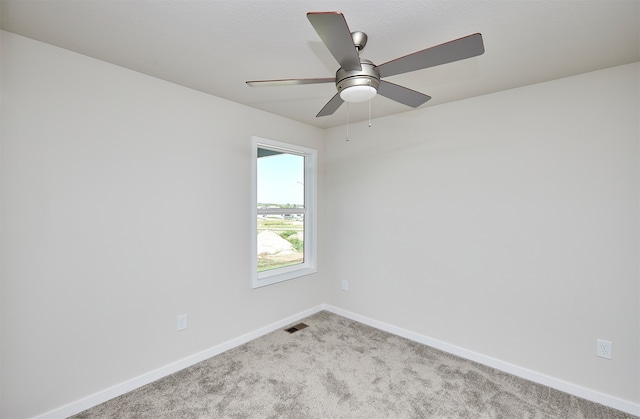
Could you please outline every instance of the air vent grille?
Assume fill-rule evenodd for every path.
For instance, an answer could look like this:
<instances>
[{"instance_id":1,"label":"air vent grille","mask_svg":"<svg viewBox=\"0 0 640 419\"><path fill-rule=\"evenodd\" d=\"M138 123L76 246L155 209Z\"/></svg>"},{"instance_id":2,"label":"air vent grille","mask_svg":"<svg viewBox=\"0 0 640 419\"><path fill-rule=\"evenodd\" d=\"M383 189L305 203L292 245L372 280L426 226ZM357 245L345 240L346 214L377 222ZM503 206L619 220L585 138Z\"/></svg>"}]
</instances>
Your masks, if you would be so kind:
<instances>
[{"instance_id":1,"label":"air vent grille","mask_svg":"<svg viewBox=\"0 0 640 419\"><path fill-rule=\"evenodd\" d=\"M299 324L293 326L289 328L285 329L285 331L291 334L308 327L309 326L303 323L299 323Z\"/></svg>"}]
</instances>

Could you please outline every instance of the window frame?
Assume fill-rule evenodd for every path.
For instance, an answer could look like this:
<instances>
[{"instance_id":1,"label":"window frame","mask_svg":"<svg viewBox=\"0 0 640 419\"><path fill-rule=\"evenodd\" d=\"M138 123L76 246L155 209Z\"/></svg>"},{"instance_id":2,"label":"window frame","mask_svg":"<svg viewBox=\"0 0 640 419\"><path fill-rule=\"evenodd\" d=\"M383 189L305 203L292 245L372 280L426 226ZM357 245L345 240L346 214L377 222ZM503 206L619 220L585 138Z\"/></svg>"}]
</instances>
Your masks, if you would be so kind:
<instances>
[{"instance_id":1,"label":"window frame","mask_svg":"<svg viewBox=\"0 0 640 419\"><path fill-rule=\"evenodd\" d=\"M252 140L252 164L251 177L252 185L251 189L252 195L251 199L252 205L251 232L252 230L251 251L252 288L257 288L309 275L317 272L317 222L316 218L317 204L317 150L307 147L254 136ZM304 162L304 227L303 231L304 243L304 258L302 263L258 272L257 265L257 219L258 215L257 176L258 148L262 148L305 157ZM282 210L274 211L278 213L301 213L300 209Z\"/></svg>"}]
</instances>

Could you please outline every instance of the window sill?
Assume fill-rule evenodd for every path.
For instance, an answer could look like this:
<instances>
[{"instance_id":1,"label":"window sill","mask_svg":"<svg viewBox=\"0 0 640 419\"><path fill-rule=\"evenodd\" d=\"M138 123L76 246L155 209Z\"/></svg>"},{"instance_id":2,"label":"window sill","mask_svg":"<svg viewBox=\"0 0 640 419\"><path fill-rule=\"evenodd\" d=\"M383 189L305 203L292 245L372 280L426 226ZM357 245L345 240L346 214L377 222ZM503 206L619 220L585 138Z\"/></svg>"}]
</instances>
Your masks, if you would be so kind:
<instances>
[{"instance_id":1,"label":"window sill","mask_svg":"<svg viewBox=\"0 0 640 419\"><path fill-rule=\"evenodd\" d=\"M267 271L259 272L253 281L253 288L258 288L276 283L293 279L312 274L317 272L317 268L314 266L307 266L303 265L294 266L276 269L271 271Z\"/></svg>"}]
</instances>

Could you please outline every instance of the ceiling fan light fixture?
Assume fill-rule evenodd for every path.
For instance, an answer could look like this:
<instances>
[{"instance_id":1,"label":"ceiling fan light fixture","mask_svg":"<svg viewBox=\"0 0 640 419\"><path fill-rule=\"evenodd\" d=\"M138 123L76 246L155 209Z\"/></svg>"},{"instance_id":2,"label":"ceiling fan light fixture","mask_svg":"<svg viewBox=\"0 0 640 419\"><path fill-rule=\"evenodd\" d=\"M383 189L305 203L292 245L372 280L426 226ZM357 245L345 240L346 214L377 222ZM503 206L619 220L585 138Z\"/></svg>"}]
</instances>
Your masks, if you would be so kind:
<instances>
[{"instance_id":1,"label":"ceiling fan light fixture","mask_svg":"<svg viewBox=\"0 0 640 419\"><path fill-rule=\"evenodd\" d=\"M377 94L377 90L373 86L367 85L355 85L343 89L340 93L340 97L346 102L360 102L367 101L371 99Z\"/></svg>"}]
</instances>

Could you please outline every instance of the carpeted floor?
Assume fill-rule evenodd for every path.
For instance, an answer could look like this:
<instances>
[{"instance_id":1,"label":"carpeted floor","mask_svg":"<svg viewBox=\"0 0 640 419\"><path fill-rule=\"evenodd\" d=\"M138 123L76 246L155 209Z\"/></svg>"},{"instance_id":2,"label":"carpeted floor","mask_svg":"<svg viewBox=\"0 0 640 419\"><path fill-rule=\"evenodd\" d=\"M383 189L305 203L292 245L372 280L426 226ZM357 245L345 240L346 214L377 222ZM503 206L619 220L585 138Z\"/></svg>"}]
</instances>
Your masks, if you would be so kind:
<instances>
[{"instance_id":1,"label":"carpeted floor","mask_svg":"<svg viewBox=\"0 0 640 419\"><path fill-rule=\"evenodd\" d=\"M635 417L422 345L327 312L321 312L302 321L309 326L292 334L283 331L274 332L74 416L78 418L382 418L601 418L606 419Z\"/></svg>"}]
</instances>

